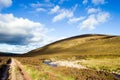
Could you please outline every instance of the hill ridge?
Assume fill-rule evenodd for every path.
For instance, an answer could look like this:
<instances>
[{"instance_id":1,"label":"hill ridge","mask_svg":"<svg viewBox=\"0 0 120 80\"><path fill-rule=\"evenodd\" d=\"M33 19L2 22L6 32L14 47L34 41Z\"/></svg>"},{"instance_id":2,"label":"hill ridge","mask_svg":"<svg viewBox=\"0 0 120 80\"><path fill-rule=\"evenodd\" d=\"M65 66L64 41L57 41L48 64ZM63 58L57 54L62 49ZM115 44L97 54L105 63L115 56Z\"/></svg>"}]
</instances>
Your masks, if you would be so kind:
<instances>
[{"instance_id":1,"label":"hill ridge","mask_svg":"<svg viewBox=\"0 0 120 80\"><path fill-rule=\"evenodd\" d=\"M115 52L116 52L120 53L119 51L115 51L118 49L114 49L116 50L112 51L113 50L107 51L107 49L112 49L111 45L112 46L114 46L113 49L118 47L120 47L119 45L120 43L119 44L120 40L120 36L111 35L99 34L82 34L84 35L75 36L68 38L60 40L44 46L40 48L38 48L27 53L22 56L35 56L44 55L48 54L46 55L57 54L67 54L67 56L69 52L69 55L76 54L84 54L89 52L89 54L94 54L98 52L99 51L101 52L99 53L104 53L101 51L105 51L108 54L115 54ZM93 49L95 48L100 49L97 51L91 49Z\"/></svg>"}]
</instances>

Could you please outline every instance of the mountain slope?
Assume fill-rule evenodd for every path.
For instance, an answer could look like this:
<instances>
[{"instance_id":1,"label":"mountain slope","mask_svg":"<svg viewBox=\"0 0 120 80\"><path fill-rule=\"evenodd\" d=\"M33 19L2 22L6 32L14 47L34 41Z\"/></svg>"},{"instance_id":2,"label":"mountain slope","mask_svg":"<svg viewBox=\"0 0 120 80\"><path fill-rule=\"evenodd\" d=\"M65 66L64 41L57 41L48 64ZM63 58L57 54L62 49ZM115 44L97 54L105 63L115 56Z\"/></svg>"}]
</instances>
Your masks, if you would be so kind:
<instances>
[{"instance_id":1,"label":"mountain slope","mask_svg":"<svg viewBox=\"0 0 120 80\"><path fill-rule=\"evenodd\" d=\"M77 36L65 39L52 43L41 48L36 49L29 52L23 55L26 56L31 56L46 55L60 55L58 54L63 55L120 55L120 36L105 35L97 34L86 34L78 36Z\"/></svg>"}]
</instances>

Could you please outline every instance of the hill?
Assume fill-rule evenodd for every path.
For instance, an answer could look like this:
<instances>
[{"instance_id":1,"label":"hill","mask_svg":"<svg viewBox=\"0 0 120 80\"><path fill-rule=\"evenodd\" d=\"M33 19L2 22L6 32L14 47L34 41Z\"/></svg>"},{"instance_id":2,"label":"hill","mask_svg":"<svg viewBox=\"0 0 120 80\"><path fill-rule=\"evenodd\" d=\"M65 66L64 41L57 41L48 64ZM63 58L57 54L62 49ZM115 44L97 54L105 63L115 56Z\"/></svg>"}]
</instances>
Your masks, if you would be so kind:
<instances>
[{"instance_id":1,"label":"hill","mask_svg":"<svg viewBox=\"0 0 120 80\"><path fill-rule=\"evenodd\" d=\"M6 56L18 56L20 54L12 53L4 52L0 52L0 55L1 57Z\"/></svg>"},{"instance_id":2,"label":"hill","mask_svg":"<svg viewBox=\"0 0 120 80\"><path fill-rule=\"evenodd\" d=\"M15 58L23 64L26 65L26 69L25 70L32 76L33 80L39 80L43 79L48 80L120 80L120 48L120 36L107 35L95 34L83 34L85 35L76 36L61 40L55 42L47 45L43 47L33 50L23 55L21 56L23 57L17 57ZM84 67L86 68L84 69L79 69L72 66L75 65L80 65ZM47 61L54 65L56 65L57 66L52 66L48 64L47 65ZM71 67L68 65L72 65L70 64L74 63ZM63 66L59 65L62 64ZM54 64L57 63L59 64Z\"/></svg>"},{"instance_id":3,"label":"hill","mask_svg":"<svg viewBox=\"0 0 120 80\"><path fill-rule=\"evenodd\" d=\"M99 34L85 34L83 35L72 37L65 39L57 41L53 43L49 44L45 46L31 51L23 55L24 56L31 56L46 55L58 55L56 56L61 55L82 55L80 56L85 55L118 55L116 56L120 55L120 36L107 35Z\"/></svg>"}]
</instances>

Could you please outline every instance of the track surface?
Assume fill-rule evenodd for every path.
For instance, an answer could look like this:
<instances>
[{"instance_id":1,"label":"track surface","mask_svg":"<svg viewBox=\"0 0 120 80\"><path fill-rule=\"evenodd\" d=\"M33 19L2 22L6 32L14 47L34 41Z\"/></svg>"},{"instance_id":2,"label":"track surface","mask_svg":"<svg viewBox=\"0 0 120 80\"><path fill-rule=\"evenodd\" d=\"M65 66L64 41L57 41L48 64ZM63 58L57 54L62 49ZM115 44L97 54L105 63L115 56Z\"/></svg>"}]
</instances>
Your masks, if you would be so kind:
<instances>
[{"instance_id":1,"label":"track surface","mask_svg":"<svg viewBox=\"0 0 120 80\"><path fill-rule=\"evenodd\" d=\"M11 79L9 80L32 80L30 76L28 74L24 69L23 65L18 61L17 60L12 58L11 60L11 64L10 68L11 72Z\"/></svg>"},{"instance_id":2,"label":"track surface","mask_svg":"<svg viewBox=\"0 0 120 80\"><path fill-rule=\"evenodd\" d=\"M0 79L1 80L32 80L28 73L25 71L23 66L20 62L15 59L12 58L8 60L8 61L5 65L4 67L3 65L3 74Z\"/></svg>"}]
</instances>

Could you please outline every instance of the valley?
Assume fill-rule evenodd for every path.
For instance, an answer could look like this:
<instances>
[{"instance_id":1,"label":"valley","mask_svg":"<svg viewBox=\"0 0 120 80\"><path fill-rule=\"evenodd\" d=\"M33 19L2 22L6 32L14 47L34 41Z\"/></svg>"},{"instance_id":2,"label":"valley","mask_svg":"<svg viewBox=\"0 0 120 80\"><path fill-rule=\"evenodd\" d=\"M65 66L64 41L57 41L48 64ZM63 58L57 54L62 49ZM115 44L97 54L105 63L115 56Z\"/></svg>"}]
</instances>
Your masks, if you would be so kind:
<instances>
[{"instance_id":1,"label":"valley","mask_svg":"<svg viewBox=\"0 0 120 80\"><path fill-rule=\"evenodd\" d=\"M21 55L9 56L0 56L0 61L1 59L0 66L0 73L2 76L4 72L7 77L7 79L3 79L4 80L120 80L120 37L118 36L91 34L85 34L87 35L82 35L69 38L58 41L47 45L37 49L31 51L27 53ZM8 65L9 68L3 68L4 65ZM3 77L3 76L0 77L1 78L0 80L2 80ZM10 59L10 63L8 64L7 64L9 61Z\"/></svg>"}]
</instances>

